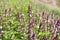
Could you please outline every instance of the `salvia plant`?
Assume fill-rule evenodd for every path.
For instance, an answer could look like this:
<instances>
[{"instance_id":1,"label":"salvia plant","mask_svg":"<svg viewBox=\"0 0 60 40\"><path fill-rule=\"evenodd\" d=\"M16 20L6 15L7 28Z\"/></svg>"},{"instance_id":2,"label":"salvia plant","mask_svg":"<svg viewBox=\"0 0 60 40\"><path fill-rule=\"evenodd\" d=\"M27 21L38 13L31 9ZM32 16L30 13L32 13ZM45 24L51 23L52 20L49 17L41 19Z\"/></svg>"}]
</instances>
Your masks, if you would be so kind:
<instances>
[{"instance_id":1,"label":"salvia plant","mask_svg":"<svg viewBox=\"0 0 60 40\"><path fill-rule=\"evenodd\" d=\"M33 11L33 9L32 5L29 4L28 6L26 3L26 7L24 4L23 7L19 8L16 6L14 7L16 8L11 7L9 8L5 8L3 11L5 12L3 14L5 15L1 15L0 13L0 39L3 40L60 40L59 36L60 38L60 17L55 15L54 12L54 10L53 10L49 13L44 10L45 11L40 11L39 13L35 13L31 12ZM12 10L12 8L13 8L13 9ZM25 8L25 9L24 10L24 8ZM21 11L21 9L22 9L22 10ZM36 10L37 10L37 9L36 8Z\"/></svg>"}]
</instances>

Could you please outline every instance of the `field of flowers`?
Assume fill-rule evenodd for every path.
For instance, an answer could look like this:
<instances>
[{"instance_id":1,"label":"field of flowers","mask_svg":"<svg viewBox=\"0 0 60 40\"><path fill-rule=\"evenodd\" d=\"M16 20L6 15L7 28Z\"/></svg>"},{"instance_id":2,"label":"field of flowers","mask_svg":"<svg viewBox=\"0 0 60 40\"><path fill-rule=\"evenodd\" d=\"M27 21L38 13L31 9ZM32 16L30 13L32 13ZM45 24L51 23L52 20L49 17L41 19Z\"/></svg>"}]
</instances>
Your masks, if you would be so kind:
<instances>
[{"instance_id":1,"label":"field of flowers","mask_svg":"<svg viewBox=\"0 0 60 40\"><path fill-rule=\"evenodd\" d=\"M29 0L17 0L19 1L15 0L0 0L0 40L60 40L60 18L59 14L60 16L60 11L56 9L53 10L47 7L42 5L43 4L37 4L33 3Z\"/></svg>"}]
</instances>

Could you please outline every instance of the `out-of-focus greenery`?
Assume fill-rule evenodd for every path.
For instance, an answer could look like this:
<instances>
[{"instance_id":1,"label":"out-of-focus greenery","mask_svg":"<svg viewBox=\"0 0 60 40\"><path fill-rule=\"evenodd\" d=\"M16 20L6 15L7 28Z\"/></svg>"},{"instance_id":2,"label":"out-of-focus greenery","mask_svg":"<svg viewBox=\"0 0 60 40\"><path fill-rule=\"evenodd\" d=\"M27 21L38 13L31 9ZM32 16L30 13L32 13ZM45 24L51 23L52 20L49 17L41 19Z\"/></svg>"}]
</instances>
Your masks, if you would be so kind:
<instances>
[{"instance_id":1,"label":"out-of-focus greenery","mask_svg":"<svg viewBox=\"0 0 60 40\"><path fill-rule=\"evenodd\" d=\"M36 13L36 9L42 10L44 9L45 10L48 12L49 12L53 9L47 7L47 6L40 4L35 4L33 3L29 0L0 0L0 6L1 4L0 9L0 13L2 16L4 21L5 19L5 22L3 22L2 20L0 25L3 27L3 33L4 31L3 36L0 36L2 37L0 38L1 40L2 38L3 37L3 40L26 40L27 36L26 34L22 34L21 29L20 31L19 24L20 24L17 18L17 12L21 12L24 13L24 16L26 20L27 23L28 21L28 16L27 12L28 10L27 6L30 4L32 7L32 12L33 14ZM10 16L4 17L4 10L6 9L10 9L8 8L12 8L11 14L12 16L11 18ZM42 31L38 34L36 27L34 30L35 31L37 36L36 35L37 39L38 40L38 36L50 35L49 34L51 33L47 32L42 32ZM56 15L60 15L60 11L56 9L54 9L54 11ZM37 7L38 8L36 8L36 7ZM9 12L8 11L8 13L9 13ZM24 27L24 24L23 25ZM60 36L59 37L60 39Z\"/></svg>"}]
</instances>

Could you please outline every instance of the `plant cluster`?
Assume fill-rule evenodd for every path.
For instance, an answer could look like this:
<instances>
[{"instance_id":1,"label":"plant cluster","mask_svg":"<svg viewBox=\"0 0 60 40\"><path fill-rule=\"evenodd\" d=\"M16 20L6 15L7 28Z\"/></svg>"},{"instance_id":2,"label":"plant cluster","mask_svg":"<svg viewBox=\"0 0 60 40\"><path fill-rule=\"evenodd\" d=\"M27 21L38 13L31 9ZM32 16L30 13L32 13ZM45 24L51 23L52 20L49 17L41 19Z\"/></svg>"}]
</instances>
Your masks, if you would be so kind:
<instances>
[{"instance_id":1,"label":"plant cluster","mask_svg":"<svg viewBox=\"0 0 60 40\"><path fill-rule=\"evenodd\" d=\"M59 39L60 36L59 37L60 34L60 17L55 15L54 12L54 10L51 11L51 13L48 13L44 11L38 13L34 13L33 15L32 10L32 8L29 4L27 7L26 13L19 11L18 10L16 6L16 10L11 8L7 9L4 9L4 11L3 16L1 13L0 16L0 39L5 40L60 40L60 37Z\"/></svg>"}]
</instances>

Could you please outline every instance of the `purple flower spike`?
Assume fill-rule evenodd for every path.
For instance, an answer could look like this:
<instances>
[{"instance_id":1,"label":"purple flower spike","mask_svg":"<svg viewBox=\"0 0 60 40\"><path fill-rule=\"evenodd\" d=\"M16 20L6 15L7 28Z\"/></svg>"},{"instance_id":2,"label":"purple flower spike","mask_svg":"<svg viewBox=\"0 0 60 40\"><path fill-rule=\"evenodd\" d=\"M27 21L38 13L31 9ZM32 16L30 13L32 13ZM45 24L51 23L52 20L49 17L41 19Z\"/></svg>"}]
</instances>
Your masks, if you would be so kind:
<instances>
[{"instance_id":1,"label":"purple flower spike","mask_svg":"<svg viewBox=\"0 0 60 40\"><path fill-rule=\"evenodd\" d=\"M42 16L45 16L43 15L45 14L43 10Z\"/></svg>"},{"instance_id":2,"label":"purple flower spike","mask_svg":"<svg viewBox=\"0 0 60 40\"><path fill-rule=\"evenodd\" d=\"M28 9L30 12L31 10L31 6L29 4Z\"/></svg>"},{"instance_id":3,"label":"purple flower spike","mask_svg":"<svg viewBox=\"0 0 60 40\"><path fill-rule=\"evenodd\" d=\"M2 16L0 14L0 19L2 19Z\"/></svg>"},{"instance_id":4,"label":"purple flower spike","mask_svg":"<svg viewBox=\"0 0 60 40\"><path fill-rule=\"evenodd\" d=\"M59 26L60 26L60 20L57 20L57 21L56 25Z\"/></svg>"},{"instance_id":5,"label":"purple flower spike","mask_svg":"<svg viewBox=\"0 0 60 40\"><path fill-rule=\"evenodd\" d=\"M35 40L35 36L36 36L34 32L33 31L32 38L34 40Z\"/></svg>"},{"instance_id":6,"label":"purple flower spike","mask_svg":"<svg viewBox=\"0 0 60 40\"><path fill-rule=\"evenodd\" d=\"M30 5L28 7L28 16L31 17L32 17L32 10L31 12L32 9Z\"/></svg>"},{"instance_id":7,"label":"purple flower spike","mask_svg":"<svg viewBox=\"0 0 60 40\"><path fill-rule=\"evenodd\" d=\"M7 12L7 9L5 9L5 13L4 13L6 17Z\"/></svg>"},{"instance_id":8,"label":"purple flower spike","mask_svg":"<svg viewBox=\"0 0 60 40\"><path fill-rule=\"evenodd\" d=\"M32 17L29 21L28 28L30 28L34 26L35 24L35 19Z\"/></svg>"},{"instance_id":9,"label":"purple flower spike","mask_svg":"<svg viewBox=\"0 0 60 40\"><path fill-rule=\"evenodd\" d=\"M11 8L9 8L9 11L11 11Z\"/></svg>"}]
</instances>

